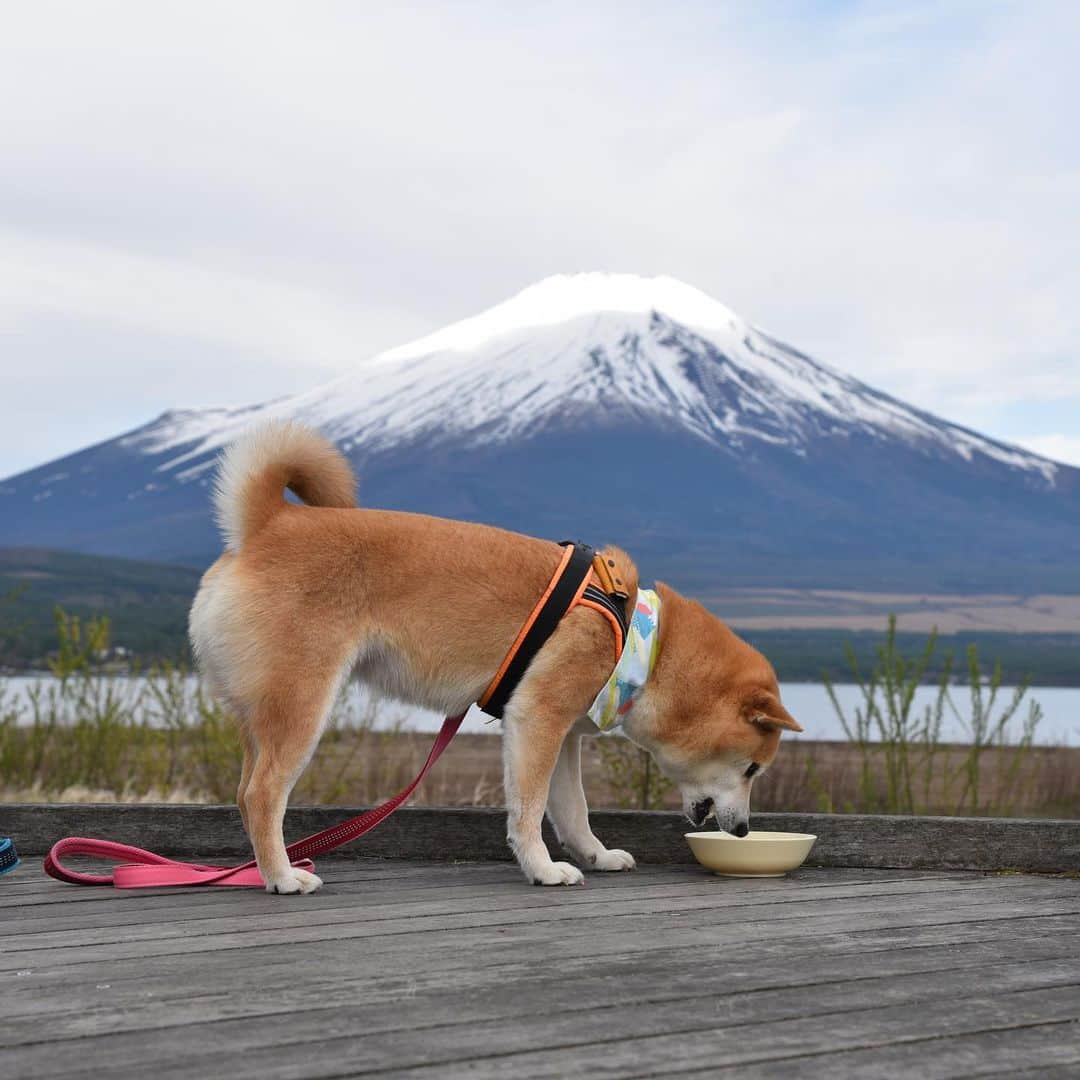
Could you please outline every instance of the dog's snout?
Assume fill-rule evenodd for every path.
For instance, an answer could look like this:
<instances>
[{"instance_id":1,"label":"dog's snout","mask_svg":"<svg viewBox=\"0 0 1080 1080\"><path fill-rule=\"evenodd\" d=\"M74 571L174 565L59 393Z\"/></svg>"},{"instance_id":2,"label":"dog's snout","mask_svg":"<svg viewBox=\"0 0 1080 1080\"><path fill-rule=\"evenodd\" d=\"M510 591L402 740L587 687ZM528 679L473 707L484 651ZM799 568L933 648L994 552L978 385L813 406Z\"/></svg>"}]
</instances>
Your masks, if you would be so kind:
<instances>
[{"instance_id":1,"label":"dog's snout","mask_svg":"<svg viewBox=\"0 0 1080 1080\"><path fill-rule=\"evenodd\" d=\"M693 803L690 814L692 824L696 826L702 826L712 811L714 806L714 800L710 797Z\"/></svg>"},{"instance_id":2,"label":"dog's snout","mask_svg":"<svg viewBox=\"0 0 1080 1080\"><path fill-rule=\"evenodd\" d=\"M738 822L730 831L735 837L745 837L749 832L749 826L747 821L743 820Z\"/></svg>"}]
</instances>

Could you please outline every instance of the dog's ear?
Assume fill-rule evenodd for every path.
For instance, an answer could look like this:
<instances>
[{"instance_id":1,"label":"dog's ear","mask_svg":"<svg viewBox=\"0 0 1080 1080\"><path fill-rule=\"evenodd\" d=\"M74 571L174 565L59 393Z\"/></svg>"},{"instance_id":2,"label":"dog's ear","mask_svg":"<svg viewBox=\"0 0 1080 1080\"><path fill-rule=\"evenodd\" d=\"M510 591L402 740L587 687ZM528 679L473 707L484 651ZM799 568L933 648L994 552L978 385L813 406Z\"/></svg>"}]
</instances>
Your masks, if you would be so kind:
<instances>
[{"instance_id":1,"label":"dog's ear","mask_svg":"<svg viewBox=\"0 0 1080 1080\"><path fill-rule=\"evenodd\" d=\"M747 704L746 720L766 730L775 730L782 729L800 733L804 730L773 694L765 692L753 696Z\"/></svg>"}]
</instances>

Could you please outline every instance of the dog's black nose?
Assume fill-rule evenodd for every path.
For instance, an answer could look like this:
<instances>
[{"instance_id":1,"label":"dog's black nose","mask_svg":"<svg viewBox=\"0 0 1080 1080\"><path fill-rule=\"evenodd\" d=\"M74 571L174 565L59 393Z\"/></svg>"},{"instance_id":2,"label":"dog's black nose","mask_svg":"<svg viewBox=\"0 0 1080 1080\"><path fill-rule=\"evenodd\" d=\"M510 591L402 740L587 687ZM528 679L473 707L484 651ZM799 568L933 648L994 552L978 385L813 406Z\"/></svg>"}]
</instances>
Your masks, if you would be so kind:
<instances>
[{"instance_id":1,"label":"dog's black nose","mask_svg":"<svg viewBox=\"0 0 1080 1080\"><path fill-rule=\"evenodd\" d=\"M730 830L732 834L737 837L745 837L749 832L749 824L745 821L741 821Z\"/></svg>"},{"instance_id":2,"label":"dog's black nose","mask_svg":"<svg viewBox=\"0 0 1080 1080\"><path fill-rule=\"evenodd\" d=\"M702 825L706 820L713 809L714 803L713 798L708 798L694 803L691 808L691 821L696 826Z\"/></svg>"}]
</instances>

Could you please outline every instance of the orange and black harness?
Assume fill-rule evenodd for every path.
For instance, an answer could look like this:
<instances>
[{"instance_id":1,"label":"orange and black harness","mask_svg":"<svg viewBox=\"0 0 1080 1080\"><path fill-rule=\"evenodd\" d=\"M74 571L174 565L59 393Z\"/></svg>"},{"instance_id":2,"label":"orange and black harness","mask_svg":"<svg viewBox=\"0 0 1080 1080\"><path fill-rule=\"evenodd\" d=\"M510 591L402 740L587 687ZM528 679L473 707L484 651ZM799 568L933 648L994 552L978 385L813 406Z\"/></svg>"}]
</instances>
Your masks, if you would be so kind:
<instances>
[{"instance_id":1,"label":"orange and black harness","mask_svg":"<svg viewBox=\"0 0 1080 1080\"><path fill-rule=\"evenodd\" d=\"M506 704L533 659L563 617L577 604L594 608L610 620L615 636L615 661L617 666L627 638L626 595L619 580L611 575L611 565L584 544L564 542L565 551L556 572L478 704L492 716L501 717ZM83 885L112 885L119 888L144 888L170 886L221 886L262 887L264 883L254 861L228 867L182 862L133 846L94 838L68 837L55 843L43 863L44 872L61 881ZM464 713L446 718L425 763L414 780L393 798L370 810L287 846L286 853L294 867L313 870L312 857L335 849L359 837L383 821L407 800L456 734L464 718ZM70 855L102 859L119 863L110 874L95 874L65 866L63 859Z\"/></svg>"},{"instance_id":2,"label":"orange and black harness","mask_svg":"<svg viewBox=\"0 0 1080 1080\"><path fill-rule=\"evenodd\" d=\"M620 659L627 635L626 593L612 573L612 565L586 544L564 541L562 558L546 590L529 616L495 676L476 704L489 715L501 719L507 703L532 661L566 614L576 606L592 607L611 621L615 639L615 664Z\"/></svg>"}]
</instances>

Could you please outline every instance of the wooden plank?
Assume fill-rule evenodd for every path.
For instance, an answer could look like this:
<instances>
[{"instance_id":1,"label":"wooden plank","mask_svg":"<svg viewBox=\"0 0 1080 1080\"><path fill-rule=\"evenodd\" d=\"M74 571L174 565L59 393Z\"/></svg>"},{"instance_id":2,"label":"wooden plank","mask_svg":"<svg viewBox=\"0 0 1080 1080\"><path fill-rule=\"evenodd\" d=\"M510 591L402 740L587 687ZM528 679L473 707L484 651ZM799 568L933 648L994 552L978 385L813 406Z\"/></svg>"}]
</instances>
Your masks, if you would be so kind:
<instances>
[{"instance_id":1,"label":"wooden plank","mask_svg":"<svg viewBox=\"0 0 1080 1080\"><path fill-rule=\"evenodd\" d=\"M458 862L433 864L385 860L320 859L318 868L328 887L347 884L413 883L417 888L441 887L448 882L481 875L487 880L530 885L513 863ZM74 886L58 882L44 874L39 865L28 861L5 880L5 888L0 891L0 906L16 906L27 901L44 902L47 897L63 902L93 899L109 896L117 898L159 895L210 895L211 889L110 890L106 888ZM805 866L791 872L783 881L809 884L816 880L840 881L933 878L975 879L975 873L960 871L888 871L870 868L822 868ZM689 865L646 865L626 874L588 873L588 880L593 886L622 888L637 881L684 880L690 877L714 878L701 867ZM88 862L84 869L100 870ZM246 891L234 891L232 895L250 894Z\"/></svg>"},{"instance_id":2,"label":"wooden plank","mask_svg":"<svg viewBox=\"0 0 1080 1080\"><path fill-rule=\"evenodd\" d=\"M662 964L681 964L693 973L716 965L736 978L780 963L785 970L830 974L829 964L857 956L864 970L874 970L898 954L918 964L923 957L966 956L972 950L1003 947L1000 929L979 924L825 936L796 942L768 940L739 947L740 968L731 970L729 941L727 948L705 949L655 935L645 950L639 940L615 934L605 946L592 948L590 956L552 941L541 952L516 948L467 953L447 951L427 958L419 968L429 980L445 979L451 995L458 980L467 979L480 963L503 978L503 988L511 987L527 973L540 969L564 973L566 983L576 982L585 972L610 970L616 978L632 978L638 970L656 970ZM374 981L375 992L392 1001L412 998L421 984L398 954L370 957L347 946L316 958L297 953L282 961L279 950L262 950L238 963L229 954L84 966L77 981L62 967L51 975L27 971L28 981L8 981L9 990L0 993L0 1004L7 1010L49 1013L62 1001L87 1011L113 1000L142 1006L158 997L226 994L237 999L268 986L324 987L332 993L333 983L357 978L357 972ZM1056 917L1027 921L1023 937L1010 936L1037 950L1046 943L1057 949L1076 932L1077 919Z\"/></svg>"},{"instance_id":3,"label":"wooden plank","mask_svg":"<svg viewBox=\"0 0 1080 1080\"><path fill-rule=\"evenodd\" d=\"M520 941L544 940L552 934L549 923L558 922L560 935L568 939L590 936L595 928L616 919L623 932L650 934L661 920L667 930L691 931L705 944L730 939L729 920L721 920L722 926L703 926L700 904L673 911L669 901L624 902L592 905L584 912L569 905L553 905L546 908L408 917L397 917L323 925L301 924L285 933L265 923L217 933L142 941L121 936L99 942L81 939L74 945L54 944L23 949L11 942L0 959L0 972L41 965L76 964L146 955L247 950L265 945L281 945L284 936L290 945L368 939L367 950L424 950L447 947L484 947L494 930ZM1040 892L1030 897L1010 894L985 903L969 903L951 896L936 904L931 896L922 899L916 909L901 912L893 901L877 902L872 899L840 911L793 913L752 922L739 919L740 936L750 939L762 936L785 937L862 928L898 919L903 926L914 920L926 923L972 920L1023 919L1039 915L1080 914L1080 890L1062 891L1060 896L1047 896ZM286 898L289 903L304 904L305 897Z\"/></svg>"},{"instance_id":4,"label":"wooden plank","mask_svg":"<svg viewBox=\"0 0 1080 1080\"><path fill-rule=\"evenodd\" d=\"M819 1015L778 1023L768 1020L732 1026L726 1024L708 1029L686 1025L672 1032L640 1035L624 1028L589 1024L589 1015L575 1017L564 1025L531 1024L529 1034L547 1044L534 1050L508 1052L504 1047L522 1040L520 1031L490 1032L487 1047L451 1061L446 1047L432 1047L428 1060L411 1068L379 1071L388 1080L429 1077L468 1059L470 1077L559 1077L582 1074L654 1076L685 1072L688 1068L779 1060L785 1055L816 1055L829 1051L860 1048L927 1038L943 1041L955 1036L992 1031L1013 1033L1036 1024L1061 1023L1068 1033L1076 1013L1077 1001L1065 999L1060 988L950 1001L947 1008L930 1011L920 1002L887 1008L855 1009L829 1014L829 1024ZM353 1043L346 1037L320 1048L320 1059L311 1076L332 1074L334 1063L365 1062L356 1072L363 1076L375 1050L368 1039ZM273 1051L247 1055L236 1077L254 1076L260 1065L270 1066L276 1079L302 1075L297 1058L283 1060L282 1048L274 1048L280 1066L272 1068ZM179 1074L166 1067L163 1077Z\"/></svg>"},{"instance_id":5,"label":"wooden plank","mask_svg":"<svg viewBox=\"0 0 1080 1080\"><path fill-rule=\"evenodd\" d=\"M397 1062L423 1061L450 1050L449 1060L458 1060L463 1049L471 1055L474 1037L505 1039L504 1033L522 1024L534 1025L538 1014L521 1012L529 1003L520 999L516 1009L453 1017L451 1005L432 1015L429 1002L410 1001L407 1006L396 1003L396 1024L384 1032L372 1031L370 1009L347 1006L294 1011L287 1026L273 1017L247 1017L235 1020L218 1019L209 1024L155 1031L152 1043L154 1060L173 1058L196 1039L201 1054L232 1055L282 1045L294 1054L299 1044L319 1043L328 1032L363 1031L366 1046L400 1046L395 1055L380 1062L381 1067L391 1067ZM645 1006L626 1000L600 1005L576 996L560 1012L574 1014L587 1005L591 1010L620 1009L619 1023L639 1034L643 1031L666 1032L673 1024L686 1023L687 1000L665 1003L650 1002ZM109 1033L93 1041L96 1067L118 1068L146 1061L148 1041L142 1033ZM62 1069L77 1068L85 1059L86 1039L79 1039L62 1046L37 1044L18 1057L30 1075L47 1066ZM889 1004L925 1001L931 1004L947 991L948 978L904 980L890 987ZM775 992L755 1000L755 1017L779 1022L800 1004L796 1001L785 1004ZM1053 979L1040 979L1033 968L1021 979L995 972L1005 992L1055 984ZM853 986L838 987L826 1000L830 1009L859 1007ZM519 1041L517 1045L534 1045L545 1037L534 1032ZM812 1015L827 1015L822 1002L816 1000ZM484 1028L478 1033L453 1030L462 1026ZM567 1016L544 1015L561 1025Z\"/></svg>"},{"instance_id":6,"label":"wooden plank","mask_svg":"<svg viewBox=\"0 0 1080 1080\"><path fill-rule=\"evenodd\" d=\"M29 946L32 934L81 929L133 928L137 926L190 923L230 918L239 919L265 918L282 928L295 921L364 920L386 917L389 904L398 916L543 907L553 904L577 906L645 898L696 899L712 908L752 904L758 911L789 904L803 905L873 896L900 897L950 892L962 894L966 899L987 898L1019 888L1036 889L1049 896L1059 895L1055 882L1038 882L1029 877L1015 876L1005 878L981 878L973 881L937 880L838 883L834 887L727 889L715 882L697 879L635 882L633 889L586 888L557 893L508 887L503 883L450 885L436 890L408 888L404 890L319 893L306 898L302 911L269 898L239 905L221 901L208 907L206 903L159 905L150 900L140 905L101 903L57 911L49 907L27 906L7 912L4 922L9 935L18 937L19 948ZM193 901L203 901L203 896L189 894Z\"/></svg>"},{"instance_id":7,"label":"wooden plank","mask_svg":"<svg viewBox=\"0 0 1080 1080\"><path fill-rule=\"evenodd\" d=\"M1080 870L1080 821L1066 821L852 815L761 814L753 818L753 827L813 833L819 838L810 858L813 865L938 869L1016 869L1043 872ZM3 833L14 836L25 854L43 854L56 839L68 835L104 836L169 854L208 859L243 856L249 851L236 809L229 806L118 804L70 805L9 804L2 811ZM387 858L504 860L509 857L505 841L505 812L491 808L419 808L402 810L349 850L357 854ZM590 816L595 830L607 843L632 851L641 863L689 863L693 860L682 836L688 827L682 815L666 812L597 811ZM301 807L288 811L287 828L290 839L318 831L356 812L356 808Z\"/></svg>"},{"instance_id":8,"label":"wooden plank","mask_svg":"<svg viewBox=\"0 0 1080 1080\"><path fill-rule=\"evenodd\" d=\"M1022 1029L1035 1025L1075 1020L1080 1012L1080 986L1064 982L1036 988L1003 988L997 995L957 996L955 979L915 977L886 1004L868 1007L858 985L847 985L819 1011L803 992L793 1001L790 990L753 996L745 1001L733 997L593 1009L588 1001L571 1000L563 1012L466 1023L427 1025L420 1011L403 1010L397 1031L369 1034L351 1006L294 1014L284 1026L279 1019L219 1021L156 1034L151 1042L136 1033L14 1048L7 1055L18 1075L41 1075L44 1069L59 1071L87 1069L92 1046L93 1072L122 1076L150 1068L161 1077L214 1073L227 1052L230 1077L366 1075L413 1077L441 1075L466 1067L474 1077L561 1077L582 1073L658 1075L723 1064L771 1061L927 1039ZM931 1008L939 1000L948 1007Z\"/></svg>"},{"instance_id":9,"label":"wooden plank","mask_svg":"<svg viewBox=\"0 0 1080 1080\"><path fill-rule=\"evenodd\" d=\"M267 897L261 890L122 890L83 888L55 884L50 892L4 908L4 920L45 919L52 925L75 925L79 915L93 912L115 914L117 921L132 922L171 918L174 914L216 912L274 917L298 910L313 911L324 907L382 905L388 907L404 902L495 894L520 897L523 903L584 901L591 898L612 900L654 893L657 888L686 887L733 899L741 895L809 896L824 885L820 873L775 880L724 880L687 868L664 875L591 876L585 886L574 890L537 890L513 875L490 875L482 870L436 883L420 881L335 882L304 898ZM857 872L830 887L851 884L888 889L887 882L900 880L893 875L877 877L871 872ZM1015 882L1043 880L1011 876L989 879ZM972 883L986 879L964 875Z\"/></svg>"},{"instance_id":10,"label":"wooden plank","mask_svg":"<svg viewBox=\"0 0 1080 1080\"><path fill-rule=\"evenodd\" d=\"M522 948L533 942L545 942L558 930L556 950L568 946L585 953L609 947L612 937L640 933L659 945L677 945L696 940L704 949L730 940L730 920L715 920L699 905L688 912L622 915L611 918L580 917L568 909L553 927L551 919L539 922L531 913L513 918L477 915L388 920L367 924L304 928L286 935L264 926L184 940L52 949L8 950L0 958L0 968L7 970L32 968L40 971L63 970L68 978L78 978L80 967L104 964L115 965L127 960L163 962L165 957L207 955L212 964L221 956L231 963L243 962L246 951L273 946L284 960L296 953L308 956L332 956L348 942L363 939L366 960L382 954L420 952L427 962L441 949ZM1042 917L1076 915L1080 900L1073 891L1059 900L1013 901L969 906L950 904L939 910L924 910L917 904L899 905L895 909L856 915L837 905L835 913L792 921L768 920L738 927L742 941L793 939L804 935L847 934L866 930L1009 920L1019 932L1027 921Z\"/></svg>"},{"instance_id":11,"label":"wooden plank","mask_svg":"<svg viewBox=\"0 0 1080 1080\"><path fill-rule=\"evenodd\" d=\"M592 1009L637 1005L644 999L657 1006L667 1003L685 1009L688 1001L764 993L775 1004L782 989L794 1015L804 1015L809 999L815 1011L854 995L861 1003L869 997L882 1004L956 982L994 988L1051 985L1074 977L1080 966L1076 949L1063 954L1060 941L989 943L924 952L904 950L877 957L869 967L862 954L851 954L816 964L812 955L797 963L786 957L755 964L749 969L731 965L702 964L685 952L652 957L644 965L639 956L547 968L534 963L491 967L481 964L464 971L434 975L422 972L394 980L358 976L336 980L311 978L299 983L238 981L197 996L188 988L174 988L170 996L140 988L134 994L52 995L29 1010L25 1001L14 1000L15 1012L7 1015L6 1047L133 1031L143 1034L204 1022L280 1016L348 1007L353 1025L368 1033L400 1031L404 1009L422 1016L425 1025L463 1023L564 1011L571 1002L587 1002ZM48 1026L32 1022L47 1012ZM749 1018L759 1016L754 1005Z\"/></svg>"},{"instance_id":12,"label":"wooden plank","mask_svg":"<svg viewBox=\"0 0 1080 1080\"><path fill-rule=\"evenodd\" d=\"M416 890L411 882L405 890L395 891L393 882L379 882L380 894L363 881L303 898L272 898L256 891L208 890L175 892L161 896L109 890L81 890L54 884L57 894L76 898L97 897L95 902L59 906L54 913L62 919L53 926L69 926L68 913L116 912L119 923L134 919L133 911L141 912L144 921L172 917L175 911L194 916L243 915L276 920L328 906L343 909L377 907L407 911L433 900L503 895L510 906L553 905L629 901L685 888L686 895L707 897L710 904L742 904L747 896L761 903L791 903L831 894L842 885L858 886L851 896L905 892L912 884L904 875L869 871L806 871L807 876L778 880L718 879L690 870L659 876L643 874L593 877L587 888L571 890L540 890L522 886L514 876L501 882L488 880L485 867L455 867L454 883L437 890ZM971 897L997 889L1042 888L1051 896L1074 894L1080 887L1076 882L1016 876L980 877L969 875L944 875L932 878L920 877L928 892L953 890L968 891ZM50 915L50 907L8 911L9 918L30 914Z\"/></svg>"},{"instance_id":13,"label":"wooden plank","mask_svg":"<svg viewBox=\"0 0 1080 1080\"><path fill-rule=\"evenodd\" d=\"M855 868L800 868L783 879L720 879L695 866L645 866L627 874L589 873L585 891L617 890L621 893L646 884L706 879L719 888L732 889L750 886L811 888L842 883L911 880L980 880L978 873L951 871L889 871ZM319 871L326 875L324 887L304 900L317 905L327 896L341 894L371 896L455 888L458 882L483 882L530 892L532 887L511 864L468 863L439 864L416 874L353 870L352 861L320 860ZM118 890L107 887L80 887L60 883L43 876L29 888L22 891L0 889L0 907L6 917L34 906L60 905L69 909L82 903L107 904L126 910L151 901L155 911L181 904L263 905L268 903L259 890L187 889ZM376 866L413 869L412 864L377 861ZM278 899L268 902L280 906Z\"/></svg>"},{"instance_id":14,"label":"wooden plank","mask_svg":"<svg viewBox=\"0 0 1080 1080\"><path fill-rule=\"evenodd\" d=\"M75 979L64 964L55 969L55 978L43 979L32 968L32 982L14 984L19 993L6 1004L16 1011L36 1011L31 994L39 995L46 1011L56 1008L58 1001L80 996L92 1003L123 989L125 983L151 993L182 986L188 995L215 990L223 980L231 980L235 971L248 973L237 985L243 994L244 987L270 985L286 980L302 982L315 976L322 981L355 975L358 969L400 985L402 972L429 965L426 958L393 951L372 954L367 943L347 943L335 951L319 949L314 956L297 949L267 949L241 957L214 954L177 957L163 963L162 958L143 958L133 963L77 965ZM828 939L774 940L758 945L740 946L740 956L749 964L780 956L811 971L817 962L814 956L861 952L872 965L876 959L860 946L895 948L899 944L892 934L863 940L856 934ZM654 964L669 951L681 950L683 960L692 965L728 963L731 945L687 950L687 935L657 931L651 949L636 952L640 964ZM576 951L571 947L551 948L552 942L507 948L497 936L485 955L485 963L512 965L524 962L542 966L562 966ZM451 948L434 950L432 970L468 972L477 954ZM948 932L910 934L905 941L929 948L957 941L979 940L953 926ZM1076 919L1046 923L1027 936L1034 942L1044 926L1058 935L1076 933ZM598 964L614 953L625 955L628 938L608 943L594 959ZM107 986L108 994L96 993ZM280 951L289 956L283 963Z\"/></svg>"},{"instance_id":15,"label":"wooden plank","mask_svg":"<svg viewBox=\"0 0 1080 1080\"><path fill-rule=\"evenodd\" d=\"M526 887L530 885L513 864L504 862L490 863L464 861L436 863L403 862L394 860L325 858L319 860L318 868L328 888L351 883L363 885L400 882L413 882L416 888L440 888L447 882L482 873L485 879ZM44 875L39 864L27 859L23 867L5 880L5 888L0 891L0 907L16 907L28 902L76 902L105 897L122 898L177 895L220 895L222 890L179 889L123 890L65 885ZM640 866L630 874L588 873L588 880L593 887L624 888L636 881L685 880L688 876L713 877L700 867L689 865L654 865ZM912 880L913 873L925 878L950 877L974 879L970 873L955 871L883 871L878 869L839 868L828 871L830 881L894 879ZM788 875L785 880L807 883L824 878L826 870L816 867L802 867ZM232 890L231 895L252 895L254 890ZM86 862L83 868L97 872L102 868Z\"/></svg>"},{"instance_id":16,"label":"wooden plank","mask_svg":"<svg viewBox=\"0 0 1080 1080\"><path fill-rule=\"evenodd\" d=\"M1056 1021L1029 1027L941 1038L936 1036L884 1046L753 1064L726 1065L718 1062L708 1068L679 1074L685 1080L706 1080L711 1077L736 1075L747 1080L800 1080L807 1077L827 1077L831 1080L911 1080L945 1080L1007 1077L1011 1080L1036 1077L1040 1080L1075 1080L1080 1073L1080 1024L1068 1021Z\"/></svg>"},{"instance_id":17,"label":"wooden plank","mask_svg":"<svg viewBox=\"0 0 1080 1080\"><path fill-rule=\"evenodd\" d=\"M640 868L628 874L589 873L584 892L615 891L622 895L640 888L691 881L710 883L715 890L735 891L742 888L769 889L809 889L853 883L924 880L961 881L1018 878L1022 875L984 875L966 872L923 872L915 876L905 871L798 869L782 879L720 879L696 867ZM317 904L328 894L367 897L395 894L421 896L426 892L484 885L491 888L530 892L534 889L507 864L454 864L425 876L414 877L350 873L349 863L324 864L319 868L325 876L325 887L306 899ZM80 904L137 907L157 911L170 907L169 899L187 903L211 898L231 908L240 898L245 902L255 899L271 909L281 903L263 900L261 890L187 889L117 890L106 887L78 887L49 880L31 889L0 891L0 906L9 918L29 908L61 905L65 911L77 911Z\"/></svg>"},{"instance_id":18,"label":"wooden plank","mask_svg":"<svg viewBox=\"0 0 1080 1080\"><path fill-rule=\"evenodd\" d=\"M213 907L171 908L166 915L143 908L132 914L108 908L99 913L83 907L62 919L42 916L4 920L12 948L25 949L56 944L53 935L65 933L64 944L77 944L78 940L68 935L79 931L86 943L101 944L109 939L156 940L180 934L197 935L231 930L273 929L286 936L292 926L325 926L339 922L373 922L391 917L421 917L507 910L545 910L549 905L540 900L530 903L479 888L460 887L440 901L396 900L391 908L370 904L340 903L351 897L328 897L322 906L282 907L269 914L255 909L240 910L223 905ZM729 917L757 920L760 916L783 918L788 911L803 916L856 899L886 899L901 904L918 900L919 894L892 886L852 886L850 898L838 890L816 890L809 896L746 893L723 904L715 904L708 891L660 886L634 894L634 900L668 901L672 910L682 910L696 901L700 911L706 904ZM976 890L928 890L926 895L959 895L968 906L1008 894L1009 899L1025 896L1053 896L1053 892L1024 890L1022 883L1013 881ZM556 906L577 908L587 916L595 903L605 903L612 897L599 891L590 896L581 891Z\"/></svg>"},{"instance_id":19,"label":"wooden plank","mask_svg":"<svg viewBox=\"0 0 1080 1080\"><path fill-rule=\"evenodd\" d=\"M18 969L33 977L30 982L17 984L18 998L6 1001L7 1015L22 1014L18 1004L30 1001L38 992L46 999L57 993L68 995L78 987L107 981L112 989L127 983L148 986L155 994L165 993L176 984L190 985L207 980L215 987L241 970L249 972L258 983L273 983L281 970L303 963L317 967L321 979L352 978L358 961L369 976L393 978L408 959L405 939L385 950L374 950L369 939L337 944L296 946L278 939L239 958L228 952L160 957L140 955L124 960L57 964ZM645 938L629 937L617 927L603 926L584 939L569 940L556 923L557 939L553 942L542 939L533 948L516 940L504 944L505 935L496 930L483 953L485 965L519 973L522 963L534 962L538 954L563 968L579 963L610 962L629 954L655 964L658 957L690 952L695 960L722 960L723 946L703 947L698 934L668 930L659 918L652 934ZM835 956L857 951L871 959L882 951L934 949L997 939L1009 923L981 922L881 929L798 938L768 937L754 941L743 935L739 948L749 962L764 962L779 954L806 965L806 955ZM422 970L437 979L443 972L458 973L479 962L467 950L442 949L423 956ZM1043 934L1056 938L1076 929L1076 919L1066 915L1023 920L1024 940L1035 941ZM711 919L711 913L702 910L701 919Z\"/></svg>"},{"instance_id":20,"label":"wooden plank","mask_svg":"<svg viewBox=\"0 0 1080 1080\"><path fill-rule=\"evenodd\" d=\"M170 980L204 979L219 980L244 967L273 982L275 972L305 960L317 964L321 978L352 977L358 956L363 958L365 973L373 977L394 976L409 959L407 938L388 942L390 948L374 949L371 939L344 940L338 944L293 945L285 938L238 957L224 950L190 957L182 952L166 956L139 955L125 959L16 969L33 975L32 982L18 986L24 1000L35 986L46 995L100 980L103 972L112 986L148 978L154 980L157 991L167 988ZM741 938L742 955L762 962L780 954L798 959L819 950L823 957L861 951L868 956L896 949L913 950L995 940L1018 925L1027 941L1043 935L1061 935L1076 927L1076 917L1057 915L1014 921L953 922L898 928L876 926L857 931L794 937ZM598 927L583 939L567 940L559 923L550 925L558 940L553 942L539 937L535 947L497 932L491 934L484 955L485 965L517 970L518 964L531 962L539 955L562 965L593 961L606 963L625 955L636 955L655 963L655 957L690 951L708 959L723 959L723 945L702 944L699 934L669 928L657 917L652 935L641 939L626 935L618 924ZM428 952L422 968L437 978L444 972L457 972L478 962L469 953L450 948ZM702 912L702 921L711 920L709 912Z\"/></svg>"},{"instance_id":21,"label":"wooden plank","mask_svg":"<svg viewBox=\"0 0 1080 1080\"><path fill-rule=\"evenodd\" d=\"M343 934L369 937L406 932L481 927L505 927L570 921L587 933L596 920L661 915L668 924L673 920L700 919L703 904L711 900L707 891L688 892L681 888L611 901L610 895L547 898L542 894L531 903L519 895L489 896L485 902L401 902L391 908L344 906L282 910L256 918L241 914L101 927L50 929L20 934L9 941L0 971L27 967L24 957L49 950L98 949L117 944L141 954L140 942L157 948L163 943L182 940L186 950L197 939L262 934L261 944L283 939L340 940ZM778 932L786 932L790 923L835 915L842 900L844 918L891 912L900 904L916 901L921 912L956 912L987 905L993 912L1026 912L1037 902L1055 903L1061 898L1044 882L1028 887L1016 882L999 888L928 891L923 893L893 892L846 897L826 891L797 903L771 904L753 896L709 908L747 928L764 923ZM1070 902L1080 910L1080 895Z\"/></svg>"}]
</instances>

